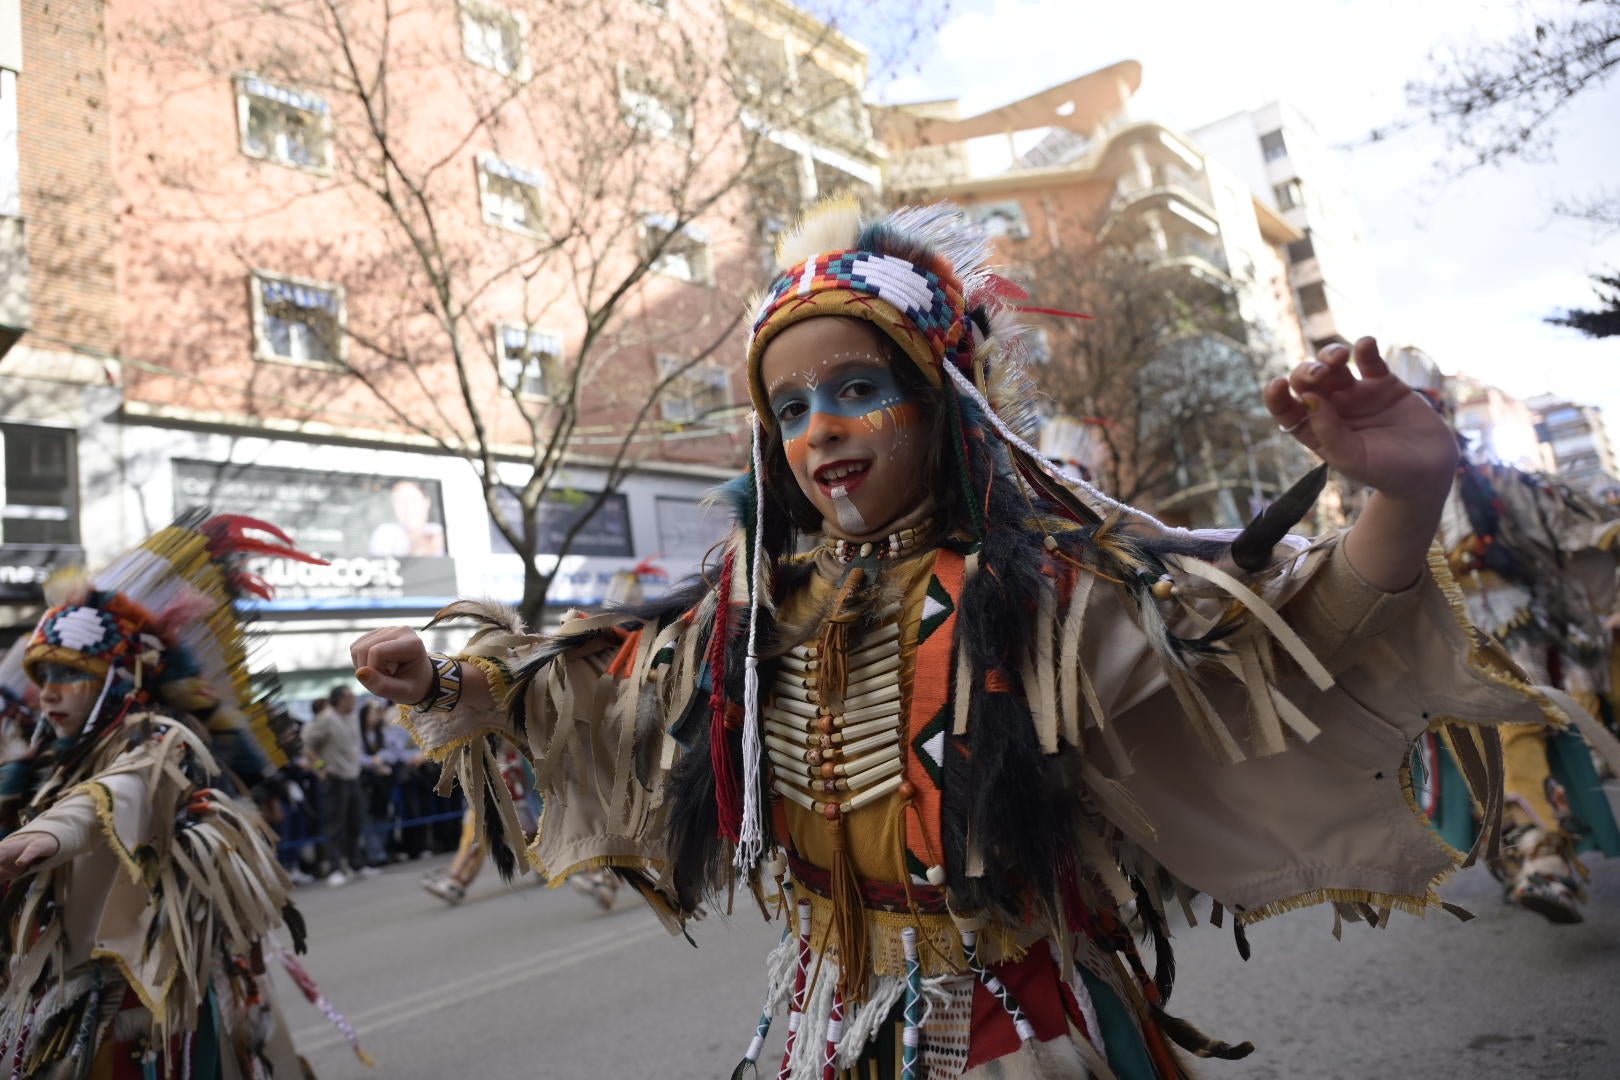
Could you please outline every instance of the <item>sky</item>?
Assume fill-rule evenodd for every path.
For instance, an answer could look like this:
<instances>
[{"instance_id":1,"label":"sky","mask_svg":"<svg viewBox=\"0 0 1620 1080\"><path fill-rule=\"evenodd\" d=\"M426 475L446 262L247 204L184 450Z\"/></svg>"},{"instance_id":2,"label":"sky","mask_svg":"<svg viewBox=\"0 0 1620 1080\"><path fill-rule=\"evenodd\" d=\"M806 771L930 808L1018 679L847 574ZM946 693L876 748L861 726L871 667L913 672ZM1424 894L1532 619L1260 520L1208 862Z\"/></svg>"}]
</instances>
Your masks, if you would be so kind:
<instances>
[{"instance_id":1,"label":"sky","mask_svg":"<svg viewBox=\"0 0 1620 1080\"><path fill-rule=\"evenodd\" d=\"M959 97L964 116L1000 105L1122 59L1141 61L1144 80L1130 108L1133 119L1152 119L1184 131L1280 98L1296 105L1341 153L1377 270L1382 317L1377 327L1342 329L1424 349L1448 372L1463 371L1521 397L1549 391L1601 406L1614 434L1620 435L1620 339L1593 340L1541 320L1570 306L1595 306L1589 274L1620 267L1620 235L1554 218L1553 203L1620 177L1620 76L1562 112L1550 163L1513 162L1452 177L1435 165L1445 155L1445 134L1424 124L1380 144L1368 142L1366 133L1404 114L1404 85L1431 70L1435 48L1506 36L1522 9L1503 0L1232 0L1159 0L1130 4L1069 0L956 0L920 64L896 73L877 94L887 102ZM1539 11L1568 0L1538 0ZM854 34L871 41L869 26Z\"/></svg>"}]
</instances>

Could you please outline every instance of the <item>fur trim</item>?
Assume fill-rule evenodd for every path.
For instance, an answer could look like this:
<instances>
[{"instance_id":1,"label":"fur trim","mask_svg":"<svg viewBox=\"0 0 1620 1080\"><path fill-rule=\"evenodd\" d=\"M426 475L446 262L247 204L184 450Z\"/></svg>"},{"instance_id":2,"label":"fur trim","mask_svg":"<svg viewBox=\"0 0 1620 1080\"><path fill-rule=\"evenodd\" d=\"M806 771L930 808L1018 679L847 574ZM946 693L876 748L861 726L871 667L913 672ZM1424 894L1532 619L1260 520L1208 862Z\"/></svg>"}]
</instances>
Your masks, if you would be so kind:
<instances>
[{"instance_id":1,"label":"fur trim","mask_svg":"<svg viewBox=\"0 0 1620 1080\"><path fill-rule=\"evenodd\" d=\"M847 249L854 246L861 224L860 206L851 195L828 200L806 212L794 228L784 233L778 240L775 255L777 270L784 271L820 253Z\"/></svg>"}]
</instances>

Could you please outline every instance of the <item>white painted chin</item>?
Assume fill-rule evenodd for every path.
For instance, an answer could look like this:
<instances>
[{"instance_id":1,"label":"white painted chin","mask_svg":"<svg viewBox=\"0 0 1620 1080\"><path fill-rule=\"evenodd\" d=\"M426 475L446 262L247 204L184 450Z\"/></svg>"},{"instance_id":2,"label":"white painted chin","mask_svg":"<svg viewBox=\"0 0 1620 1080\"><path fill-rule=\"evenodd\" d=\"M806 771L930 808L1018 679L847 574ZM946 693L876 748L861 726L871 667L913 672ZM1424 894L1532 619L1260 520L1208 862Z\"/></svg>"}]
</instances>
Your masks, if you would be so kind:
<instances>
[{"instance_id":1,"label":"white painted chin","mask_svg":"<svg viewBox=\"0 0 1620 1080\"><path fill-rule=\"evenodd\" d=\"M836 520L841 530L852 535L860 535L869 531L869 526L860 511L853 503L844 487L840 485L831 489Z\"/></svg>"}]
</instances>

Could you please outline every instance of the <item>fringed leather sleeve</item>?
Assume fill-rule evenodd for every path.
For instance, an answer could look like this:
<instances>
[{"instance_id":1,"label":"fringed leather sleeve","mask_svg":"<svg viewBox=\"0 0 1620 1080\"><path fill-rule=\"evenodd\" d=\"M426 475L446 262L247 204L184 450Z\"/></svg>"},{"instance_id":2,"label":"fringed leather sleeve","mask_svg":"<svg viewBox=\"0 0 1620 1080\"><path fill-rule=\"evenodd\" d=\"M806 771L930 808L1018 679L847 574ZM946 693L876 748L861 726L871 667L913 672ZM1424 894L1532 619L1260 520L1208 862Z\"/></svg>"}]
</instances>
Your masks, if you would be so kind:
<instances>
[{"instance_id":1,"label":"fringed leather sleeve","mask_svg":"<svg viewBox=\"0 0 1620 1080\"><path fill-rule=\"evenodd\" d=\"M1310 903L1333 902L1340 917L1379 919L1392 908L1417 912L1442 904L1434 888L1452 870L1494 850L1494 833L1467 854L1447 848L1431 831L1412 800L1408 760L1411 742L1423 731L1444 729L1466 749L1465 775L1488 817L1501 798L1500 722L1562 724L1566 713L1550 693L1530 685L1497 645L1471 625L1440 553L1414 588L1391 596L1366 585L1344 559L1338 537L1314 543L1290 539L1288 556L1260 574L1247 575L1187 556L1168 556L1169 587L1135 596L1104 581L1078 579L1043 631L1057 641L1057 739L1082 746L1080 776L1105 824L1104 842L1131 875L1151 881L1162 866L1184 895L1205 891L1245 923Z\"/></svg>"},{"instance_id":2,"label":"fringed leather sleeve","mask_svg":"<svg viewBox=\"0 0 1620 1080\"><path fill-rule=\"evenodd\" d=\"M636 887L673 930L679 925L668 877L664 780L681 749L667 731L698 697L704 623L712 618L712 597L691 611L643 623L613 615L570 618L552 638L491 634L471 645L460 658L485 670L500 708L436 713L422 709L404 710L404 722L427 754L444 763L443 791L456 781L466 793L481 837L487 840L504 873L512 873L518 852L555 887L574 873L611 866ZM514 805L496 766L493 736L513 742L532 762L542 810L537 833L523 844Z\"/></svg>"}]
</instances>

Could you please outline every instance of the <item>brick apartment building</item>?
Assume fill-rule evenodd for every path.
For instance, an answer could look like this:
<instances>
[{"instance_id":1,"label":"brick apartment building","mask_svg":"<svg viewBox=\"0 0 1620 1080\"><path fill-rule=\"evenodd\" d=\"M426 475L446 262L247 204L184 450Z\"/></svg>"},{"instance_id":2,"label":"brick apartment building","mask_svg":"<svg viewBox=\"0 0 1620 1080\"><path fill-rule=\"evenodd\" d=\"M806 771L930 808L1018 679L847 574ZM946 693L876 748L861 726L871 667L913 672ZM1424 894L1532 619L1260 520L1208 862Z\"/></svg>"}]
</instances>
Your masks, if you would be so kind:
<instances>
[{"instance_id":1,"label":"brick apartment building","mask_svg":"<svg viewBox=\"0 0 1620 1080\"><path fill-rule=\"evenodd\" d=\"M328 568L265 567L282 596L267 613L275 659L302 695L339 676L355 630L420 617L454 594L520 598L524 565L495 527L474 463L519 486L560 423L570 425L537 526L540 552L555 552L588 503L613 486L556 570L552 604L598 603L614 574L640 566L646 589L691 570L724 527L702 508L702 494L744 465L743 384L734 372L744 298L761 283L768 237L802 201L840 189L871 198L882 162L860 101L867 60L861 49L781 0L638 0L584 6L565 27L525 0L437 0L397 15L393 24L311 25L239 0L0 0L0 69L0 432L5 442L0 601L7 624L26 621L47 566L83 557L95 565L192 505L266 517L332 561Z\"/></svg>"},{"instance_id":2,"label":"brick apartment building","mask_svg":"<svg viewBox=\"0 0 1620 1080\"><path fill-rule=\"evenodd\" d=\"M1154 344L1153 351L1197 349L1209 357L1199 378L1223 378L1246 372L1247 386L1233 388L1223 412L1258 407L1262 379L1285 372L1308 355L1287 274L1286 249L1303 235L1187 136L1157 122L1131 118L1128 106L1141 81L1141 64L1126 60L977 115L963 118L952 101L898 106L878 113L879 130L892 155L886 188L957 201L996 236L998 256L1041 306L1068 309L1086 305L1098 252L1130 253L1139 295L1151 290L1175 295L1193 315ZM1046 452L1083 464L1127 497L1149 501L1170 521L1237 525L1297 475L1303 461L1269 424L1256 422L1246 440L1224 446L1189 427L1175 447L1176 467L1159 481L1137 487L1140 469L1097 432L1097 420L1119 429L1132 424L1136 406L1101 389L1091 407L1096 417L1059 417L1047 426ZM1055 397L1077 369L1062 356L1071 322L1043 317L1036 342L1036 360L1057 360L1035 370ZM1098 317L1122 321L1130 314L1112 309Z\"/></svg>"}]
</instances>

